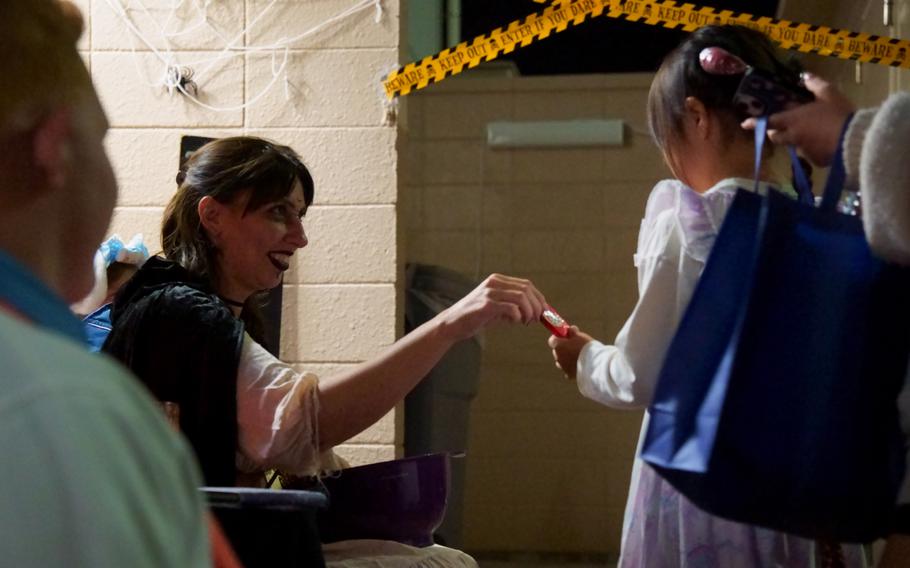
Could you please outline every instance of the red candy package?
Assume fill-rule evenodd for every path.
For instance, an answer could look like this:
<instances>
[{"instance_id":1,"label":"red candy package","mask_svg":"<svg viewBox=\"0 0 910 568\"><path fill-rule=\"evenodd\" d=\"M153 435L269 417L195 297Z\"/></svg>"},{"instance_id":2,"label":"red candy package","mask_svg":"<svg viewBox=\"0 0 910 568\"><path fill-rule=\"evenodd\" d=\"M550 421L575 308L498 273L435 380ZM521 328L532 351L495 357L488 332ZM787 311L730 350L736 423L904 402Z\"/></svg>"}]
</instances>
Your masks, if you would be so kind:
<instances>
[{"instance_id":1,"label":"red candy package","mask_svg":"<svg viewBox=\"0 0 910 568\"><path fill-rule=\"evenodd\" d=\"M547 305L540 318L541 323L554 335L558 337L564 338L568 336L570 326L551 306Z\"/></svg>"}]
</instances>

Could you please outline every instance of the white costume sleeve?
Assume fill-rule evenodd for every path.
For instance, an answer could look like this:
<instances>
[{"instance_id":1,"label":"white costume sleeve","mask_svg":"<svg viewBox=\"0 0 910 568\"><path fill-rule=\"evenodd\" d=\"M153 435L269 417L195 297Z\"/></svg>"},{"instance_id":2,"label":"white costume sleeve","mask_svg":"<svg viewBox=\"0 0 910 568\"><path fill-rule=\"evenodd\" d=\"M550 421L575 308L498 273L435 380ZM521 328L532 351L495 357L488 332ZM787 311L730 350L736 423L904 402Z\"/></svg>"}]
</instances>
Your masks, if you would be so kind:
<instances>
[{"instance_id":1,"label":"white costume sleeve","mask_svg":"<svg viewBox=\"0 0 910 568\"><path fill-rule=\"evenodd\" d=\"M318 378L312 374L302 374L278 359L245 334L238 371L237 394L238 440L238 468L245 473L276 468L286 473L298 476L315 475L324 470L337 468L332 451L321 453L318 443Z\"/></svg>"},{"instance_id":2,"label":"white costume sleeve","mask_svg":"<svg viewBox=\"0 0 910 568\"><path fill-rule=\"evenodd\" d=\"M650 403L664 358L683 313L689 302L723 218L732 200L737 184L735 180L726 180L703 194L698 194L677 181L669 180L657 184L650 196L640 232L637 252L634 258L638 273L639 301L611 347L594 340L582 349L577 366L577 378L579 389L584 396L608 406L624 408L643 407Z\"/></svg>"}]
</instances>

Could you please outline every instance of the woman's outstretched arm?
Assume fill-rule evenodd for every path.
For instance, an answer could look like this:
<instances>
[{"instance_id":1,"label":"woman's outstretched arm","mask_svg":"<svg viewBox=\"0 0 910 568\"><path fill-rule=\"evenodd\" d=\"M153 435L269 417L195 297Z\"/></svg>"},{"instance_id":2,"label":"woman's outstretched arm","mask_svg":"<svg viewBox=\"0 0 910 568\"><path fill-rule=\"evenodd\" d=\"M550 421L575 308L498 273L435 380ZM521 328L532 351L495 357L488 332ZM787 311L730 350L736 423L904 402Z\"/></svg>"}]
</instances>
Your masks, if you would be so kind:
<instances>
[{"instance_id":1,"label":"woman's outstretched arm","mask_svg":"<svg viewBox=\"0 0 910 568\"><path fill-rule=\"evenodd\" d=\"M544 297L529 280L494 274L458 302L395 343L381 355L346 373L322 379L319 384L319 442L321 448L328 448L349 439L378 420L404 398L455 343L471 337L484 328L498 322L529 324L538 320L546 302Z\"/></svg>"}]
</instances>

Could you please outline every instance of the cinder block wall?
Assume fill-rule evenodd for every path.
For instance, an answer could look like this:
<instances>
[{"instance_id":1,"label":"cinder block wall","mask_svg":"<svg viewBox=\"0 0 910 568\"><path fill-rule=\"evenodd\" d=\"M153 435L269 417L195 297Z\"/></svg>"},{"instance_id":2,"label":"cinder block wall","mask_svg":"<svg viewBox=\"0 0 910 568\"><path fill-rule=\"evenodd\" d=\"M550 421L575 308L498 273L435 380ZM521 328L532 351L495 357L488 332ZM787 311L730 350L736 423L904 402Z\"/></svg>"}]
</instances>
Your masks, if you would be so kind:
<instances>
[{"instance_id":1,"label":"cinder block wall","mask_svg":"<svg viewBox=\"0 0 910 568\"><path fill-rule=\"evenodd\" d=\"M407 235L407 260L448 266L471 276L501 271L533 279L563 316L604 341L612 341L638 297L632 257L647 195L655 181L668 176L657 151L642 132L634 134L625 148L492 151L485 143L485 124L495 120L555 120L585 118L619 118L643 131L646 94L651 76L494 78L465 74L409 96L401 200ZM573 384L566 384L552 364L542 328L493 330L487 337L480 391L471 415L465 512L465 544L469 551L507 553L529 552L618 554L622 519L641 413L610 410L582 399ZM883 26L881 4L820 0L782 1L779 18L901 38L910 27L910 0L894 0L894 27ZM908 89L910 72L865 63L858 77L854 62L804 55L806 68L830 78L860 106L876 106L891 92ZM816 184L824 180L825 171L816 172Z\"/></svg>"},{"instance_id":2,"label":"cinder block wall","mask_svg":"<svg viewBox=\"0 0 910 568\"><path fill-rule=\"evenodd\" d=\"M402 201L407 227L407 260L448 266L468 275L502 272L532 279L566 318L606 342L611 342L637 300L636 275L632 260L646 199L655 182L666 175L659 153L645 134L645 99L652 75L539 77L531 78L476 78L467 73L409 96ZM618 554L622 517L641 417L640 412L613 411L587 400L554 368L543 326L495 328L487 334L479 396L474 401L470 424L464 530L466 549L477 552L597 553L609 557ZM492 150L485 144L486 123L497 120L559 120L609 117L627 121L627 143L623 147Z\"/></svg>"},{"instance_id":3,"label":"cinder block wall","mask_svg":"<svg viewBox=\"0 0 910 568\"><path fill-rule=\"evenodd\" d=\"M151 252L160 250L159 227L163 208L174 192L181 135L221 136L247 134L262 136L293 147L310 167L316 182L316 200L304 222L311 244L298 255L285 280L281 358L303 369L325 376L370 357L394 341L399 326L396 127L385 125L380 78L397 64L399 44L399 0L384 0L383 20L377 25L372 8L297 43L290 53L286 86L282 76L271 91L248 109L213 113L147 82L159 79L163 65L149 48L132 37L106 0L76 0L89 24L80 46L112 125L106 144L120 183L120 196L110 231L126 236L142 231ZM216 57L228 38L239 38L238 45L265 45L300 33L355 5L353 0L280 0L245 37L238 34L270 4L267 0L236 0L210 3L209 20L218 33L201 24L193 33L173 38L171 47L182 63ZM262 53L235 56L200 76L207 64L191 65L199 81L200 97L208 106L237 107L255 99L273 77L271 55ZM341 447L339 452L357 464L395 457L400 431L393 411L374 427ZM168 0L145 0L154 18L163 24L172 3ZM151 21L135 8L130 14L150 39L157 35ZM192 16L189 5L178 14ZM159 40L152 45L160 51L165 47Z\"/></svg>"},{"instance_id":4,"label":"cinder block wall","mask_svg":"<svg viewBox=\"0 0 910 568\"><path fill-rule=\"evenodd\" d=\"M784 0L779 7L779 17L789 20L890 37L906 38L910 25L910 2L906 0L894 0L891 26L886 26L883 17L883 2L866 3L843 0ZM815 56L802 56L807 68L833 82L860 107L878 106L892 92L910 89L910 71L867 63L859 64L859 74L855 62Z\"/></svg>"}]
</instances>

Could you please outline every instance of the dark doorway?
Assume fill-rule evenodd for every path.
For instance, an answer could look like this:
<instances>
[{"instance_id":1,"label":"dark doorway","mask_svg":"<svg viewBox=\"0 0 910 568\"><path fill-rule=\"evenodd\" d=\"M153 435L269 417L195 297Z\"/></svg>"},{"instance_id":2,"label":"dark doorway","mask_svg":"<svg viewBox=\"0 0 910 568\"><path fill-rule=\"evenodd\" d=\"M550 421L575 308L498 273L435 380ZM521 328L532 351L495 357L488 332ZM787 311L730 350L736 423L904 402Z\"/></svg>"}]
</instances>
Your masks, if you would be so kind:
<instances>
[{"instance_id":1,"label":"dark doorway","mask_svg":"<svg viewBox=\"0 0 910 568\"><path fill-rule=\"evenodd\" d=\"M597 73L642 72L655 71L665 54L678 44L684 36L683 32L600 16L577 26L573 26L562 32L505 55L500 58L514 61L522 75L551 75ZM462 39L467 40L542 10L546 6L527 0L462 0ZM779 0L712 0L703 5L758 15L775 17Z\"/></svg>"}]
</instances>

